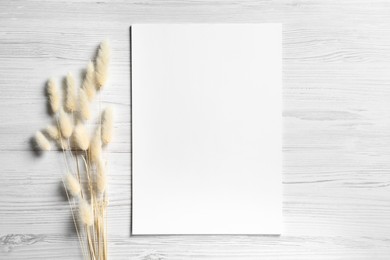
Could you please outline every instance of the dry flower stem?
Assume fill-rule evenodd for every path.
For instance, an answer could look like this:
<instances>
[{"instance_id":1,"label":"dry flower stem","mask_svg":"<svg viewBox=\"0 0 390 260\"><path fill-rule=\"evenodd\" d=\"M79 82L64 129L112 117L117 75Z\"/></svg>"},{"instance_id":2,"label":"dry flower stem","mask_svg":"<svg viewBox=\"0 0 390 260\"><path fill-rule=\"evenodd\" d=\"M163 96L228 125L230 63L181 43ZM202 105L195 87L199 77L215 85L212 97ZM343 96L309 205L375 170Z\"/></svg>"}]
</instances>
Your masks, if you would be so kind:
<instances>
[{"instance_id":1,"label":"dry flower stem","mask_svg":"<svg viewBox=\"0 0 390 260\"><path fill-rule=\"evenodd\" d=\"M58 127L51 125L50 125L46 127L45 131L48 136L54 140L58 140L60 137L60 132L58 128Z\"/></svg>"},{"instance_id":2,"label":"dry flower stem","mask_svg":"<svg viewBox=\"0 0 390 260\"><path fill-rule=\"evenodd\" d=\"M51 146L50 143L44 135L39 131L35 133L35 140L38 147L41 151L47 151L51 150Z\"/></svg>"},{"instance_id":3,"label":"dry flower stem","mask_svg":"<svg viewBox=\"0 0 390 260\"><path fill-rule=\"evenodd\" d=\"M96 188L98 192L98 193L102 194L105 192L107 184L106 172L106 168L102 160L100 159L96 164Z\"/></svg>"},{"instance_id":4,"label":"dry flower stem","mask_svg":"<svg viewBox=\"0 0 390 260\"><path fill-rule=\"evenodd\" d=\"M75 84L75 80L72 74L70 73L68 73L66 77L66 87L65 104L65 108L66 108L68 112L72 112L76 111L77 107L77 93Z\"/></svg>"},{"instance_id":5,"label":"dry flower stem","mask_svg":"<svg viewBox=\"0 0 390 260\"><path fill-rule=\"evenodd\" d=\"M70 137L73 131L73 123L71 119L67 113L61 109L60 111L59 120L59 127L61 131L62 136L67 139L68 138Z\"/></svg>"},{"instance_id":6,"label":"dry flower stem","mask_svg":"<svg viewBox=\"0 0 390 260\"><path fill-rule=\"evenodd\" d=\"M80 183L78 181L71 173L68 173L65 177L65 185L69 192L73 197L76 197L80 195L81 189Z\"/></svg>"},{"instance_id":7,"label":"dry flower stem","mask_svg":"<svg viewBox=\"0 0 390 260\"><path fill-rule=\"evenodd\" d=\"M102 135L102 141L104 145L105 145L109 144L112 140L113 132L113 111L112 107L107 107L104 111L102 115L101 131Z\"/></svg>"},{"instance_id":8,"label":"dry flower stem","mask_svg":"<svg viewBox=\"0 0 390 260\"><path fill-rule=\"evenodd\" d=\"M90 106L87 94L85 92L82 88L79 92L79 114L81 119L85 121L90 119L91 115Z\"/></svg>"},{"instance_id":9,"label":"dry flower stem","mask_svg":"<svg viewBox=\"0 0 390 260\"><path fill-rule=\"evenodd\" d=\"M108 68L110 57L110 49L109 44L107 40L105 40L100 45L96 61L96 68L95 66L96 73L96 77L97 87L99 91L105 84L107 80L108 76Z\"/></svg>"},{"instance_id":10,"label":"dry flower stem","mask_svg":"<svg viewBox=\"0 0 390 260\"><path fill-rule=\"evenodd\" d=\"M51 110L52 113L55 114L58 112L60 105L60 101L59 92L54 79L52 78L48 81L47 85L47 89L48 99Z\"/></svg>"},{"instance_id":11,"label":"dry flower stem","mask_svg":"<svg viewBox=\"0 0 390 260\"><path fill-rule=\"evenodd\" d=\"M79 207L80 218L83 224L89 227L93 225L94 221L94 214L92 206L85 200L83 199L81 199L79 203L80 206Z\"/></svg>"},{"instance_id":12,"label":"dry flower stem","mask_svg":"<svg viewBox=\"0 0 390 260\"><path fill-rule=\"evenodd\" d=\"M88 149L90 140L89 141L89 136L87 131L84 125L80 123L78 123L75 128L73 134L73 139L77 147L78 148L84 151Z\"/></svg>"},{"instance_id":13,"label":"dry flower stem","mask_svg":"<svg viewBox=\"0 0 390 260\"><path fill-rule=\"evenodd\" d=\"M102 147L101 134L101 127L99 126L96 130L91 140L90 146L89 149L89 154L91 162L95 162L95 163L99 161L101 156Z\"/></svg>"},{"instance_id":14,"label":"dry flower stem","mask_svg":"<svg viewBox=\"0 0 390 260\"><path fill-rule=\"evenodd\" d=\"M94 99L96 92L95 84L96 86L95 71L94 64L90 61L88 64L85 77L83 82L82 89L84 89L85 92L88 97L88 99L90 102Z\"/></svg>"}]
</instances>

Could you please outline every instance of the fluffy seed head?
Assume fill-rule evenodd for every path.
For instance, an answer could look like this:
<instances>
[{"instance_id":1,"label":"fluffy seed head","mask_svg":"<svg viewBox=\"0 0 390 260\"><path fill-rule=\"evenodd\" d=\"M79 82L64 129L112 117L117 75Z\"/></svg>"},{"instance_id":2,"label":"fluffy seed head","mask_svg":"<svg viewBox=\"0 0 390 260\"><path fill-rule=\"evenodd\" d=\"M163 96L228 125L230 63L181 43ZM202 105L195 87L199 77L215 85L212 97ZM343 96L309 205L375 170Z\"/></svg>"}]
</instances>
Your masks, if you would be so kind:
<instances>
[{"instance_id":1,"label":"fluffy seed head","mask_svg":"<svg viewBox=\"0 0 390 260\"><path fill-rule=\"evenodd\" d=\"M79 196L81 191L81 187L79 182L71 173L67 173L69 174L66 174L65 179L64 178L65 185L68 191L71 195L75 197Z\"/></svg>"},{"instance_id":2,"label":"fluffy seed head","mask_svg":"<svg viewBox=\"0 0 390 260\"><path fill-rule=\"evenodd\" d=\"M80 118L83 120L87 120L91 117L91 113L89 101L86 93L82 88L79 92L79 108Z\"/></svg>"},{"instance_id":3,"label":"fluffy seed head","mask_svg":"<svg viewBox=\"0 0 390 260\"><path fill-rule=\"evenodd\" d=\"M49 105L52 113L55 114L58 112L60 105L60 99L59 92L54 79L52 78L48 80L47 87L47 93Z\"/></svg>"},{"instance_id":4,"label":"fluffy seed head","mask_svg":"<svg viewBox=\"0 0 390 260\"><path fill-rule=\"evenodd\" d=\"M104 192L106 189L107 185L107 181L105 165L101 159L100 158L97 162L96 166L97 168L97 178L96 183L97 191L100 193L104 193Z\"/></svg>"},{"instance_id":5,"label":"fluffy seed head","mask_svg":"<svg viewBox=\"0 0 390 260\"><path fill-rule=\"evenodd\" d=\"M69 115L61 109L60 111L59 124L61 133L64 138L68 138L71 136L73 129L73 124L71 119Z\"/></svg>"},{"instance_id":6,"label":"fluffy seed head","mask_svg":"<svg viewBox=\"0 0 390 260\"><path fill-rule=\"evenodd\" d=\"M38 148L43 151L47 151L51 150L51 145L50 143L44 135L39 131L35 133L35 141Z\"/></svg>"},{"instance_id":7,"label":"fluffy seed head","mask_svg":"<svg viewBox=\"0 0 390 260\"><path fill-rule=\"evenodd\" d=\"M95 87L96 83L95 78L95 71L94 64L90 61L88 64L86 73L82 86L82 88L85 92L90 102L94 99L96 93L96 89Z\"/></svg>"},{"instance_id":8,"label":"fluffy seed head","mask_svg":"<svg viewBox=\"0 0 390 260\"><path fill-rule=\"evenodd\" d=\"M105 84L107 80L108 76L108 69L110 58L110 49L109 44L107 40L104 40L100 45L96 61L96 76L97 88L100 90Z\"/></svg>"},{"instance_id":9,"label":"fluffy seed head","mask_svg":"<svg viewBox=\"0 0 390 260\"><path fill-rule=\"evenodd\" d=\"M66 88L65 103L65 107L68 112L72 112L76 111L77 107L77 93L76 89L75 80L72 74L69 72L66 77Z\"/></svg>"},{"instance_id":10,"label":"fluffy seed head","mask_svg":"<svg viewBox=\"0 0 390 260\"><path fill-rule=\"evenodd\" d=\"M77 148L78 148L85 151L86 150L88 149L89 143L89 136L87 131L84 125L80 123L78 123L75 128L73 132L73 140Z\"/></svg>"},{"instance_id":11,"label":"fluffy seed head","mask_svg":"<svg viewBox=\"0 0 390 260\"><path fill-rule=\"evenodd\" d=\"M95 132L91 140L91 141L89 149L90 158L92 162L98 162L101 157L102 144L101 137L101 129L102 128L98 127Z\"/></svg>"},{"instance_id":12,"label":"fluffy seed head","mask_svg":"<svg viewBox=\"0 0 390 260\"><path fill-rule=\"evenodd\" d=\"M112 140L113 134L113 111L112 107L107 107L104 111L102 115L102 130L101 128L102 136L102 141L104 145L105 145L109 144Z\"/></svg>"},{"instance_id":13,"label":"fluffy seed head","mask_svg":"<svg viewBox=\"0 0 390 260\"><path fill-rule=\"evenodd\" d=\"M58 140L60 137L60 130L59 132L58 127L51 125L50 125L46 127L45 131L48 136L52 139L54 140Z\"/></svg>"},{"instance_id":14,"label":"fluffy seed head","mask_svg":"<svg viewBox=\"0 0 390 260\"><path fill-rule=\"evenodd\" d=\"M80 219L83 225L89 226L93 225L94 221L94 214L92 208L88 202L83 199L81 199L79 205L79 213Z\"/></svg>"}]
</instances>

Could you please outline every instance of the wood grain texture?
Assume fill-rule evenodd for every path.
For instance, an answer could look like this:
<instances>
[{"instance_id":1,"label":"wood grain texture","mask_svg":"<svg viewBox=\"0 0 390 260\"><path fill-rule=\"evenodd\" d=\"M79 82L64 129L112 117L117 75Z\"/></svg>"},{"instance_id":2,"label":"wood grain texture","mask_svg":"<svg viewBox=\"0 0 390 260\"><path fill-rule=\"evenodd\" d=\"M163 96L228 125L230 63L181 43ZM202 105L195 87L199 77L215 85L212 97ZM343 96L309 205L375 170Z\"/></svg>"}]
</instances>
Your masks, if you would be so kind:
<instances>
[{"instance_id":1,"label":"wood grain texture","mask_svg":"<svg viewBox=\"0 0 390 260\"><path fill-rule=\"evenodd\" d=\"M60 178L64 167L59 153L54 151L37 158L31 150L29 140L33 133L50 122L46 112L43 86L49 76L64 76L69 70L77 75L93 56L99 42L106 37L110 39L113 50L113 58L110 81L101 98L104 105L113 104L116 109L116 137L108 153L110 164L109 248L111 259L140 259L144 260L167 259L181 260L190 259L390 259L390 2L386 1L286 1L227 0L201 1L158 0L148 1L32 1L1 1L0 6L0 181L0 259L77 259L80 255L77 239L72 229L71 216L60 186ZM150 236L130 237L130 157L129 24L146 22L283 22L284 146L283 199L284 231L282 236Z\"/></svg>"}]
</instances>

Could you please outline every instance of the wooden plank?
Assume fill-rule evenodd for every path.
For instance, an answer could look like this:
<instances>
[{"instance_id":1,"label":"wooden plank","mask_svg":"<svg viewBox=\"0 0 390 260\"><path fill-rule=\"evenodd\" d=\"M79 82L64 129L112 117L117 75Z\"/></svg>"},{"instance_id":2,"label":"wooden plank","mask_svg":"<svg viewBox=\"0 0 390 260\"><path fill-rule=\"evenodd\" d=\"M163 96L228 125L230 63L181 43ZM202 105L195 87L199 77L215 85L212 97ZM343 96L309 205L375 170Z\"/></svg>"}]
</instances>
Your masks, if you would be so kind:
<instances>
[{"instance_id":1,"label":"wooden plank","mask_svg":"<svg viewBox=\"0 0 390 260\"><path fill-rule=\"evenodd\" d=\"M370 258L388 260L388 240L376 237L337 237L303 236L295 237L291 236L273 237L249 236L177 236L143 237L132 238L116 236L111 236L109 246L111 259L159 260L164 259L180 260L195 259L214 259L218 260L231 259L248 259L252 260L263 259L308 259L366 259ZM52 234L48 235L17 235L6 237L0 237L0 247L4 251L0 252L0 256L7 256L12 259L25 259L26 255L30 259L78 259L80 255L77 241L70 237L62 234ZM7 246L1 244L5 240L14 242Z\"/></svg>"}]
</instances>

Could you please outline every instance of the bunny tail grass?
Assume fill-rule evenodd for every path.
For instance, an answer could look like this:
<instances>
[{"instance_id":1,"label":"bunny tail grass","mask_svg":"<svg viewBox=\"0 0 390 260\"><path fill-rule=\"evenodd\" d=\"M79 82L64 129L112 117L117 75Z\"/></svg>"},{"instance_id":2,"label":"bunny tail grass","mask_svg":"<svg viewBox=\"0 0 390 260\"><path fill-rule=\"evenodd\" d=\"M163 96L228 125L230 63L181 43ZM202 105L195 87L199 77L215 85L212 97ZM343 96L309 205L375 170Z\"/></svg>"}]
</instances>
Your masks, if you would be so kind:
<instances>
[{"instance_id":1,"label":"bunny tail grass","mask_svg":"<svg viewBox=\"0 0 390 260\"><path fill-rule=\"evenodd\" d=\"M51 125L50 125L45 128L45 133L53 140L58 140L60 137L60 133L58 129L58 127Z\"/></svg>"},{"instance_id":2,"label":"bunny tail grass","mask_svg":"<svg viewBox=\"0 0 390 260\"><path fill-rule=\"evenodd\" d=\"M94 162L98 162L101 157L102 146L101 135L101 127L98 127L95 132L91 140L89 151L91 161Z\"/></svg>"},{"instance_id":3,"label":"bunny tail grass","mask_svg":"<svg viewBox=\"0 0 390 260\"><path fill-rule=\"evenodd\" d=\"M60 100L59 91L53 78L50 78L47 84L47 92L49 105L52 113L55 114L57 113L60 107Z\"/></svg>"},{"instance_id":4,"label":"bunny tail grass","mask_svg":"<svg viewBox=\"0 0 390 260\"><path fill-rule=\"evenodd\" d=\"M73 132L73 140L78 149L84 150L84 151L88 149L89 145L89 135L84 125L80 123L78 123L75 128Z\"/></svg>"},{"instance_id":5,"label":"bunny tail grass","mask_svg":"<svg viewBox=\"0 0 390 260\"><path fill-rule=\"evenodd\" d=\"M94 99L96 92L96 86L95 88L96 83L95 74L95 70L93 62L90 61L87 66L86 74L82 85L82 88L85 92L90 102Z\"/></svg>"},{"instance_id":6,"label":"bunny tail grass","mask_svg":"<svg viewBox=\"0 0 390 260\"><path fill-rule=\"evenodd\" d=\"M102 115L102 127L101 131L102 135L101 134L103 144L105 145L109 144L112 140L113 134L113 112L114 114L112 107L107 107L104 111Z\"/></svg>"},{"instance_id":7,"label":"bunny tail grass","mask_svg":"<svg viewBox=\"0 0 390 260\"><path fill-rule=\"evenodd\" d=\"M71 135L73 131L73 123L69 115L62 109L60 111L59 121L59 125L61 133L64 138L69 138Z\"/></svg>"},{"instance_id":8,"label":"bunny tail grass","mask_svg":"<svg viewBox=\"0 0 390 260\"><path fill-rule=\"evenodd\" d=\"M79 196L81 191L81 187L79 182L71 173L67 173L64 179L64 182L66 187L69 192L73 197L77 197Z\"/></svg>"},{"instance_id":9,"label":"bunny tail grass","mask_svg":"<svg viewBox=\"0 0 390 260\"><path fill-rule=\"evenodd\" d=\"M47 151L51 150L51 145L50 143L44 135L39 131L35 133L35 140L37 147L38 148L43 151Z\"/></svg>"},{"instance_id":10,"label":"bunny tail grass","mask_svg":"<svg viewBox=\"0 0 390 260\"><path fill-rule=\"evenodd\" d=\"M90 226L92 226L94 222L94 214L92 208L88 202L86 200L82 199L81 198L79 205L79 213L80 219L82 223L83 224L89 227Z\"/></svg>"},{"instance_id":11,"label":"bunny tail grass","mask_svg":"<svg viewBox=\"0 0 390 260\"><path fill-rule=\"evenodd\" d=\"M80 117L82 120L86 120L90 119L91 115L90 105L89 102L88 97L84 89L81 89L79 92L79 109Z\"/></svg>"},{"instance_id":12,"label":"bunny tail grass","mask_svg":"<svg viewBox=\"0 0 390 260\"><path fill-rule=\"evenodd\" d=\"M106 189L107 185L106 169L104 164L102 160L100 159L99 159L96 166L97 168L97 178L96 183L97 191L100 193L104 193Z\"/></svg>"},{"instance_id":13,"label":"bunny tail grass","mask_svg":"<svg viewBox=\"0 0 390 260\"><path fill-rule=\"evenodd\" d=\"M97 89L100 90L105 84L107 80L108 76L108 68L110 57L110 49L109 44L107 40L104 40L100 45L96 61L96 69L95 67L96 73L96 77Z\"/></svg>"},{"instance_id":14,"label":"bunny tail grass","mask_svg":"<svg viewBox=\"0 0 390 260\"><path fill-rule=\"evenodd\" d=\"M76 89L75 80L72 74L69 72L66 77L66 88L65 103L65 107L68 112L75 112L77 108L77 93Z\"/></svg>"}]
</instances>

